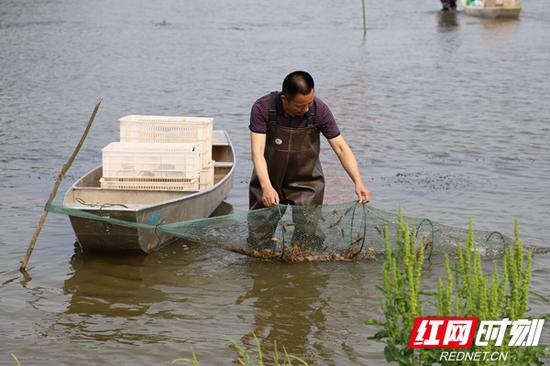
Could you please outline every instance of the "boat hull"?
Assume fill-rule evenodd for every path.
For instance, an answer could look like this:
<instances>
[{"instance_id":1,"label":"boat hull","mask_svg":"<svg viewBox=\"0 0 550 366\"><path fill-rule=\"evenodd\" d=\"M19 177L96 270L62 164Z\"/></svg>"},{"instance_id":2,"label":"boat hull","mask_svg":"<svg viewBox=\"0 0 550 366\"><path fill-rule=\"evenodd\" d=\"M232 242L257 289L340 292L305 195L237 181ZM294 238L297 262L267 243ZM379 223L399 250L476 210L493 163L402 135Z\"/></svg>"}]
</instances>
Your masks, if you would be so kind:
<instances>
[{"instance_id":1,"label":"boat hull","mask_svg":"<svg viewBox=\"0 0 550 366\"><path fill-rule=\"evenodd\" d=\"M67 191L64 201L64 207L85 211L101 216L137 223L147 224L152 226L209 217L225 199L233 186L234 157L233 150L228 137L225 135L226 141L218 137L219 146L213 146L213 158L218 159L215 168L215 184L211 189L197 192L124 191L99 188L99 178L103 175L101 166L94 169L81 178ZM79 244L83 250L108 251L130 251L147 253L178 239L171 234L148 228L129 228L100 221L70 216L70 220Z\"/></svg>"},{"instance_id":2,"label":"boat hull","mask_svg":"<svg viewBox=\"0 0 550 366\"><path fill-rule=\"evenodd\" d=\"M521 1L517 0L484 0L484 6L480 6L468 5L466 0L462 0L463 9L466 15L474 16L484 18L489 18L493 19L500 18L518 18L521 11Z\"/></svg>"},{"instance_id":3,"label":"boat hull","mask_svg":"<svg viewBox=\"0 0 550 366\"><path fill-rule=\"evenodd\" d=\"M522 8L512 8L494 7L480 8L464 7L464 13L471 16L494 19L499 18L518 18Z\"/></svg>"},{"instance_id":4,"label":"boat hull","mask_svg":"<svg viewBox=\"0 0 550 366\"><path fill-rule=\"evenodd\" d=\"M76 217L69 217L80 246L85 250L118 251L135 251L150 252L178 238L171 235L157 230L124 227L103 222ZM98 215L123 220L135 223L144 223L153 225L177 222L208 217L228 195L233 181L232 175L226 182L212 190L208 195L202 194L176 202L155 206L135 212L115 210L85 210Z\"/></svg>"}]
</instances>

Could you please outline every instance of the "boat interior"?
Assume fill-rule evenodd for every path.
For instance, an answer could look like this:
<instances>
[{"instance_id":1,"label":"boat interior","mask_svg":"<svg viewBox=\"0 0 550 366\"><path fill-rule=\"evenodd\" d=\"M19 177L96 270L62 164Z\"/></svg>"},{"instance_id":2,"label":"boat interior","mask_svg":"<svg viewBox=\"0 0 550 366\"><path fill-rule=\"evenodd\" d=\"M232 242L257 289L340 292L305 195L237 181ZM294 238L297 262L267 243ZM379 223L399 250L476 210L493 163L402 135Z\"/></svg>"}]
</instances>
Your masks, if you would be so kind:
<instances>
[{"instance_id":1,"label":"boat interior","mask_svg":"<svg viewBox=\"0 0 550 366\"><path fill-rule=\"evenodd\" d=\"M214 186L208 190L187 192L183 191L165 191L131 190L106 189L100 187L100 179L102 176L102 166L97 167L80 178L67 192L64 198L63 204L67 207L79 209L101 208L103 210L115 209L120 211L125 210L135 211L151 205L183 198L191 195L200 194L210 191L216 188L221 181L229 175L233 168L235 160L231 144L228 137L224 131L218 131L213 131L212 152L212 158L214 161Z\"/></svg>"}]
</instances>

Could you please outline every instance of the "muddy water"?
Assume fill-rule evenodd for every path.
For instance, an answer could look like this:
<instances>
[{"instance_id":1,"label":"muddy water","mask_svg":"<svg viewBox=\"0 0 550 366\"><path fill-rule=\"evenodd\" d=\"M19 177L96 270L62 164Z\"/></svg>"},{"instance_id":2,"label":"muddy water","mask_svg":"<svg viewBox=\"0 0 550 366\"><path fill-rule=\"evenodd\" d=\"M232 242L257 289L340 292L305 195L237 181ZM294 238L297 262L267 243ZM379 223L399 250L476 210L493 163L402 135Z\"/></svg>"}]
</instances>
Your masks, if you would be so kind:
<instances>
[{"instance_id":1,"label":"muddy water","mask_svg":"<svg viewBox=\"0 0 550 366\"><path fill-rule=\"evenodd\" d=\"M98 96L105 98L91 134L61 189L100 162L100 148L117 138L117 117L132 113L207 115L215 117L215 128L228 130L237 150L238 165L234 189L226 202L235 210L246 209L250 168L247 121L250 105L259 96L279 87L283 75L295 69L308 69L316 78L318 94L333 110L344 136L353 147L373 196L373 206L394 212L401 206L407 214L464 228L471 215L477 228L511 234L514 218L519 218L524 241L534 245L548 246L550 211L549 85L550 71L550 11L543 0L528 1L519 21L490 21L463 16L440 16L438 1L367 2L369 33L363 40L360 2L202 2L60 1L25 2L0 0L0 313L0 364L13 364L9 352L17 353L24 365L133 365L166 364L194 348L204 365L228 364L235 354L228 346L225 335L248 345L254 332L268 345L276 340L292 353L321 365L383 365L382 346L366 339L373 332L364 327L363 319L379 316L380 297L375 286L380 277L380 263L266 264L220 250L175 245L148 256L114 257L75 254L74 235L65 217L50 215L31 263L30 278L22 278L16 270L56 175L75 144ZM327 178L327 204L353 200L353 188L325 142L322 155ZM534 258L533 287L539 294L550 294L549 255ZM547 313L548 306L537 300L532 302L533 314ZM433 283L440 271L435 265L425 281ZM550 344L548 326L542 340Z\"/></svg>"}]
</instances>

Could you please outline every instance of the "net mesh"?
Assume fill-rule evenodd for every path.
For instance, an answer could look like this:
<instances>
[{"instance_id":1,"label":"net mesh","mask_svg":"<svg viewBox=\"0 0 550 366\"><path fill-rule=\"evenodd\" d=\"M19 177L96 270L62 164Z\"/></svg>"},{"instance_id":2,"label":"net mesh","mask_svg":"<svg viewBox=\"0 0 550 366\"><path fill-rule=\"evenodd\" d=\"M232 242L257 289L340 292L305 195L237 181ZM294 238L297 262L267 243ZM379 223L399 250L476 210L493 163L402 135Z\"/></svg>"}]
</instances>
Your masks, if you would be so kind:
<instances>
[{"instance_id":1,"label":"net mesh","mask_svg":"<svg viewBox=\"0 0 550 366\"><path fill-rule=\"evenodd\" d=\"M298 206L282 205L245 212L238 212L227 215L187 221L154 225L120 220L77 209L73 209L49 202L45 209L51 212L105 222L126 227L159 231L194 242L217 247L259 258L292 262L370 259L384 253L384 231L387 226L390 245L395 245L398 215L355 202L332 205L312 206ZM468 230L449 226L432 221L426 218L402 217L401 220L415 233L417 241L424 246L427 257L443 253L454 253L458 242L464 242L468 236ZM503 253L505 247L513 243L512 239L497 232L475 230L474 236L477 247L483 256L497 256Z\"/></svg>"}]
</instances>

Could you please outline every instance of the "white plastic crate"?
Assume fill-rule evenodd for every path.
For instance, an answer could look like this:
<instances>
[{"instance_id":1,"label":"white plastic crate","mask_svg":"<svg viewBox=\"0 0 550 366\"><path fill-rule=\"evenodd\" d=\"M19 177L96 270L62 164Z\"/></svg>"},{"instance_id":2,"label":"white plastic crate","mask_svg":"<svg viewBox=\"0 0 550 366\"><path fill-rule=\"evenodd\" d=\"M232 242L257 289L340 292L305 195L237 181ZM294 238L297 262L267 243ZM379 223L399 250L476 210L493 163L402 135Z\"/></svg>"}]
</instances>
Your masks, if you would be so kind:
<instances>
[{"instance_id":1,"label":"white plastic crate","mask_svg":"<svg viewBox=\"0 0 550 366\"><path fill-rule=\"evenodd\" d=\"M201 169L199 180L200 188L200 190L208 189L212 187L214 184L214 161L210 161L210 162L206 168Z\"/></svg>"},{"instance_id":2,"label":"white plastic crate","mask_svg":"<svg viewBox=\"0 0 550 366\"><path fill-rule=\"evenodd\" d=\"M119 119L120 125L120 142L127 142L156 143L202 143L202 167L206 167L209 162L212 158L212 141L213 119L204 117L184 117L162 116L136 115L130 115Z\"/></svg>"},{"instance_id":3,"label":"white plastic crate","mask_svg":"<svg viewBox=\"0 0 550 366\"><path fill-rule=\"evenodd\" d=\"M100 179L100 184L101 188L106 189L133 190L143 190L166 191L198 191L200 188L198 178L191 179L163 178L106 178L104 177Z\"/></svg>"},{"instance_id":4,"label":"white plastic crate","mask_svg":"<svg viewBox=\"0 0 550 366\"><path fill-rule=\"evenodd\" d=\"M198 178L201 169L200 144L176 143L132 143L114 142L102 149L103 161L103 177L108 178L182 178L191 179Z\"/></svg>"}]
</instances>

